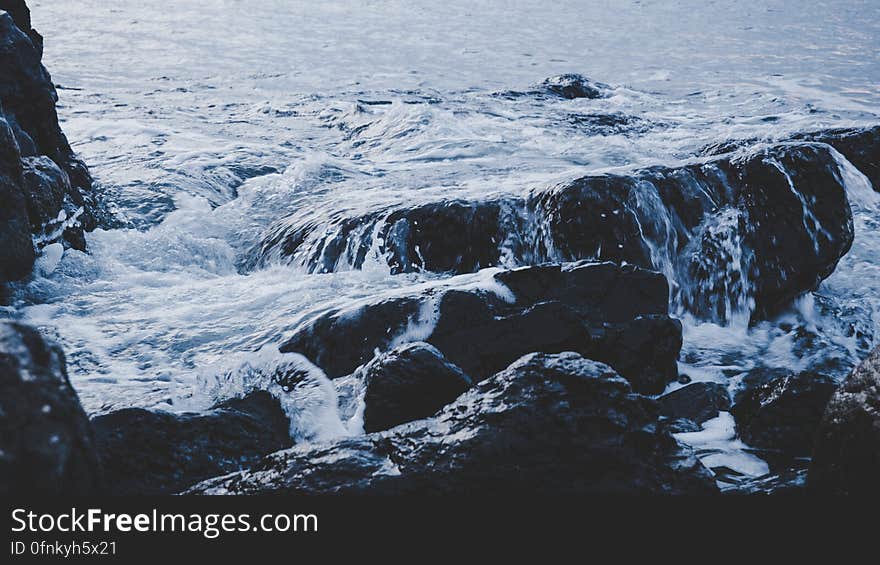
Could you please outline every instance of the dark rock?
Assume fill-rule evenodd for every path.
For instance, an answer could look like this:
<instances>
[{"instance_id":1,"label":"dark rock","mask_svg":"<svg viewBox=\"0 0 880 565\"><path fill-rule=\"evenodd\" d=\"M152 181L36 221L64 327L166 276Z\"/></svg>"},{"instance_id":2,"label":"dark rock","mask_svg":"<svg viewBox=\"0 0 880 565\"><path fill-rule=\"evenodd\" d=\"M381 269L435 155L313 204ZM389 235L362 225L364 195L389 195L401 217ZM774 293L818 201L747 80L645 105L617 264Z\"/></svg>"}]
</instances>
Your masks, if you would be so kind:
<instances>
[{"instance_id":1,"label":"dark rock","mask_svg":"<svg viewBox=\"0 0 880 565\"><path fill-rule=\"evenodd\" d=\"M471 293L453 290L445 294L441 303L439 320L428 340L468 373L482 379L502 369L526 353L538 351L552 353L567 351L587 351L590 346L591 335L581 318L570 306L560 302L543 302L497 316L483 298Z\"/></svg>"},{"instance_id":2,"label":"dark rock","mask_svg":"<svg viewBox=\"0 0 880 565\"><path fill-rule=\"evenodd\" d=\"M658 421L656 402L632 392L628 383L607 366L570 353L558 355L533 354L523 358L504 371L474 387L432 418L406 424L385 432L273 454L249 470L204 482L188 491L197 494L315 494L338 493L399 494L413 493L478 494L651 494L709 494L717 492L713 479L689 449L678 443Z\"/></svg>"},{"instance_id":3,"label":"dark rock","mask_svg":"<svg viewBox=\"0 0 880 565\"><path fill-rule=\"evenodd\" d=\"M611 87L601 83L596 83L581 75L577 74L563 74L546 79L540 86L541 90L554 95L567 99L573 99L584 98L593 99L602 98L607 96L605 92Z\"/></svg>"},{"instance_id":4,"label":"dark rock","mask_svg":"<svg viewBox=\"0 0 880 565\"><path fill-rule=\"evenodd\" d=\"M385 220L387 227L385 253L389 254L389 264L393 273L405 272L420 269L436 272L453 272L460 273L478 271L481 267L495 265L499 262L500 250L496 243L504 239L500 204L489 202L476 204L458 201L446 201L393 212Z\"/></svg>"},{"instance_id":5,"label":"dark rock","mask_svg":"<svg viewBox=\"0 0 880 565\"><path fill-rule=\"evenodd\" d=\"M400 424L428 417L453 401L471 386L471 379L458 367L448 361L436 348L427 343L413 342L399 347L376 358L362 369L365 391L364 429L368 433L389 429Z\"/></svg>"},{"instance_id":6,"label":"dark rock","mask_svg":"<svg viewBox=\"0 0 880 565\"><path fill-rule=\"evenodd\" d=\"M742 481L729 491L731 494L766 495L802 495L807 493L807 470L803 468L793 468L784 471Z\"/></svg>"},{"instance_id":7,"label":"dark rock","mask_svg":"<svg viewBox=\"0 0 880 565\"><path fill-rule=\"evenodd\" d=\"M8 12L18 28L28 35L40 55L42 55L43 49L43 38L37 31L32 28L30 11L24 0L0 0L0 10Z\"/></svg>"},{"instance_id":8,"label":"dark rock","mask_svg":"<svg viewBox=\"0 0 880 565\"><path fill-rule=\"evenodd\" d=\"M0 111L0 242L0 282L19 279L28 275L32 269L36 257L32 239L25 198L22 190L23 182L19 153L10 127Z\"/></svg>"},{"instance_id":9,"label":"dark rock","mask_svg":"<svg viewBox=\"0 0 880 565\"><path fill-rule=\"evenodd\" d=\"M748 161L739 173L743 189L740 198L741 206L748 215L748 228L746 232L746 244L754 253L753 281L758 309L770 311L802 292L814 290L822 280L832 273L841 257L850 249L854 236L852 213L839 176L838 166L826 148L819 145L785 147L762 154Z\"/></svg>"},{"instance_id":10,"label":"dark rock","mask_svg":"<svg viewBox=\"0 0 880 565\"><path fill-rule=\"evenodd\" d=\"M95 452L89 422L68 379L64 354L58 346L44 340L35 329L5 322L0 324L0 495L80 495L97 493L101 483L100 467Z\"/></svg>"},{"instance_id":11,"label":"dark rock","mask_svg":"<svg viewBox=\"0 0 880 565\"><path fill-rule=\"evenodd\" d=\"M591 343L585 355L592 359L609 364L621 374L626 376L636 391L645 394L660 394L670 382L676 380L678 371L677 354L682 348L682 327L680 322L665 315L652 315L637 318L625 323L603 325L603 327L591 329Z\"/></svg>"},{"instance_id":12,"label":"dark rock","mask_svg":"<svg viewBox=\"0 0 880 565\"><path fill-rule=\"evenodd\" d=\"M27 202L28 213L33 231L38 231L45 225L56 218L64 203L64 197L71 190L68 176L48 157L28 157L22 160L25 191Z\"/></svg>"},{"instance_id":13,"label":"dark rock","mask_svg":"<svg viewBox=\"0 0 880 565\"><path fill-rule=\"evenodd\" d=\"M827 403L836 388L836 383L831 377L810 372L797 373L786 370L759 369L751 372L743 379L742 388L735 396L735 402L731 412L734 416L740 437L751 446L799 455L808 455L812 448L817 430Z\"/></svg>"},{"instance_id":14,"label":"dark rock","mask_svg":"<svg viewBox=\"0 0 880 565\"><path fill-rule=\"evenodd\" d=\"M629 267L622 267L609 263L594 263L585 262L566 265L541 265L498 272L494 278L512 291L517 304L529 304L544 300L554 300L575 306L588 316L612 322L626 322L639 316L664 314L668 313L668 284L663 276L651 271Z\"/></svg>"},{"instance_id":15,"label":"dark rock","mask_svg":"<svg viewBox=\"0 0 880 565\"><path fill-rule=\"evenodd\" d=\"M689 433L698 432L702 430L702 426L693 421L688 419L681 418L679 419L666 419L665 424L665 428L670 434Z\"/></svg>"},{"instance_id":16,"label":"dark rock","mask_svg":"<svg viewBox=\"0 0 880 565\"><path fill-rule=\"evenodd\" d=\"M867 177L876 191L880 191L880 125L867 128L843 129L836 129L800 134L795 138L830 144Z\"/></svg>"},{"instance_id":17,"label":"dark rock","mask_svg":"<svg viewBox=\"0 0 880 565\"><path fill-rule=\"evenodd\" d=\"M246 468L267 454L290 446L289 423L277 400L264 392L255 392L242 399L228 401L205 413L174 414L137 409L126 409L93 418L95 444L104 468L107 493L115 495L150 495L175 493L201 480Z\"/></svg>"},{"instance_id":18,"label":"dark rock","mask_svg":"<svg viewBox=\"0 0 880 565\"><path fill-rule=\"evenodd\" d=\"M832 397L828 404L817 434L807 483L811 489L827 493L873 495L880 494L880 483L876 480L880 473L880 349L876 349L858 368L851 373Z\"/></svg>"},{"instance_id":19,"label":"dark rock","mask_svg":"<svg viewBox=\"0 0 880 565\"><path fill-rule=\"evenodd\" d=\"M670 418L685 418L700 424L718 416L718 412L730 410L730 400L727 387L719 383L697 382L681 388L663 396L658 399L661 414Z\"/></svg>"},{"instance_id":20,"label":"dark rock","mask_svg":"<svg viewBox=\"0 0 880 565\"><path fill-rule=\"evenodd\" d=\"M723 159L676 169L656 167L627 176L615 175L588 176L535 195L533 203L537 216L543 218L536 254L575 259L589 257L655 268L658 250L671 264L681 291L681 300L692 311L712 319L725 319L730 313L730 299L752 300L758 317L771 313L802 292L812 290L833 271L841 257L849 250L854 236L851 211L838 172L838 166L827 147L816 144L777 146L740 159Z\"/></svg>"},{"instance_id":21,"label":"dark rock","mask_svg":"<svg viewBox=\"0 0 880 565\"><path fill-rule=\"evenodd\" d=\"M529 352L557 353L570 350L608 362L630 380L637 392L659 394L677 375L676 362L681 345L681 324L668 317L668 288L662 275L613 265L587 263L530 267L497 273L485 288L502 285L512 293L512 299L472 285L435 289L420 294L371 299L347 309L327 312L303 324L280 349L305 355L333 378L347 375L374 357L376 351L384 351L404 342L423 340L438 348L447 358L476 380L488 377Z\"/></svg>"},{"instance_id":22,"label":"dark rock","mask_svg":"<svg viewBox=\"0 0 880 565\"><path fill-rule=\"evenodd\" d=\"M294 218L274 227L269 236L264 239L253 266L262 263L276 251L287 257L296 256L298 262L313 272L332 272L346 265L361 269L375 238L381 242L378 249L393 274L423 270L434 272L467 273L498 264L501 254L500 243L511 228L509 216L504 214L505 202L469 202L453 200L425 204L352 218L338 218L329 230L310 221L299 223Z\"/></svg>"},{"instance_id":23,"label":"dark rock","mask_svg":"<svg viewBox=\"0 0 880 565\"><path fill-rule=\"evenodd\" d=\"M19 0L0 0L0 21L0 205L0 235L12 244L0 254L0 280L14 280L27 275L32 267L34 253L30 236L33 231L41 245L60 240L81 249L84 245L83 230L95 229L96 225L92 180L85 165L77 158L60 128L55 107L58 97L50 76L41 63L42 39L30 26L30 14L25 3ZM21 203L26 203L26 223L22 222Z\"/></svg>"}]
</instances>

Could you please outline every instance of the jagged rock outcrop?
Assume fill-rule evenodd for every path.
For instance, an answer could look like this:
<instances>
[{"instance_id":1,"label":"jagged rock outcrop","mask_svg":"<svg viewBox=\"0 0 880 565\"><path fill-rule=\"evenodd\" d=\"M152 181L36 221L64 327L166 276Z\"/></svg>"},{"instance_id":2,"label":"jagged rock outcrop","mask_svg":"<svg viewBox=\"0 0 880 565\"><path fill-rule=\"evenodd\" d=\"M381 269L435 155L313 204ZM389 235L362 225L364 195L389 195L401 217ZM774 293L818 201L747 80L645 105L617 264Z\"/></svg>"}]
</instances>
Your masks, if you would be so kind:
<instances>
[{"instance_id":1,"label":"jagged rock outcrop","mask_svg":"<svg viewBox=\"0 0 880 565\"><path fill-rule=\"evenodd\" d=\"M31 270L35 254L30 234L35 234L39 245L59 240L72 247L84 249L83 231L93 229L96 224L91 178L85 165L75 155L59 125L55 107L58 97L50 76L41 62L42 38L31 28L29 12L23 1L3 0L0 4L0 205L0 235L11 244L0 252L0 280L14 280L24 276Z\"/></svg>"},{"instance_id":2,"label":"jagged rock outcrop","mask_svg":"<svg viewBox=\"0 0 880 565\"><path fill-rule=\"evenodd\" d=\"M770 314L799 294L813 289L832 272L853 241L853 220L837 162L826 144L800 142L755 149L751 154L715 158L678 168L654 167L627 174L591 175L522 197L501 197L488 200L433 202L407 205L358 217L337 217L325 225L293 216L271 228L258 253L264 262L289 260L318 273L362 265L371 251L387 262L392 273L424 270L440 272L465 273L492 266L592 259L632 264L674 275L677 300L701 317L723 320L746 307L759 317Z\"/></svg>"},{"instance_id":3,"label":"jagged rock outcrop","mask_svg":"<svg viewBox=\"0 0 880 565\"><path fill-rule=\"evenodd\" d=\"M373 298L344 309L326 312L300 326L279 350L302 354L324 370L330 378L346 376L381 352L410 341L427 341L476 381L492 375L523 355L534 352L555 353L573 350L593 359L610 364L631 382L637 392L656 395L678 376L677 359L681 346L681 324L668 316L668 287L664 276L632 267L621 267L608 263L576 263L564 265L547 265L500 272L478 284L470 279L421 292Z\"/></svg>"},{"instance_id":4,"label":"jagged rock outcrop","mask_svg":"<svg viewBox=\"0 0 880 565\"><path fill-rule=\"evenodd\" d=\"M833 395L827 406L817 434L808 479L808 486L812 489L826 493L859 495L880 494L880 483L877 479L880 474L880 349L877 349L858 367L847 378Z\"/></svg>"},{"instance_id":5,"label":"jagged rock outcrop","mask_svg":"<svg viewBox=\"0 0 880 565\"><path fill-rule=\"evenodd\" d=\"M433 417L383 432L327 444L298 447L271 455L251 469L203 482L188 491L192 494L409 494L609 494L709 494L717 491L713 479L689 449L678 443L658 420L656 402L632 392L630 386L609 367L571 353L556 355L530 354L493 377L478 384Z\"/></svg>"},{"instance_id":6,"label":"jagged rock outcrop","mask_svg":"<svg viewBox=\"0 0 880 565\"><path fill-rule=\"evenodd\" d=\"M92 421L96 450L104 469L106 493L114 495L143 495L174 494L204 479L246 468L264 456L290 446L289 423L278 401L265 392L254 392L244 398L227 401L206 412L178 414L131 408L95 417Z\"/></svg>"},{"instance_id":7,"label":"jagged rock outcrop","mask_svg":"<svg viewBox=\"0 0 880 565\"><path fill-rule=\"evenodd\" d=\"M82 495L97 493L101 486L101 473L89 422L68 379L64 354L58 346L45 340L33 328L3 321L0 325L0 496L23 495Z\"/></svg>"}]
</instances>

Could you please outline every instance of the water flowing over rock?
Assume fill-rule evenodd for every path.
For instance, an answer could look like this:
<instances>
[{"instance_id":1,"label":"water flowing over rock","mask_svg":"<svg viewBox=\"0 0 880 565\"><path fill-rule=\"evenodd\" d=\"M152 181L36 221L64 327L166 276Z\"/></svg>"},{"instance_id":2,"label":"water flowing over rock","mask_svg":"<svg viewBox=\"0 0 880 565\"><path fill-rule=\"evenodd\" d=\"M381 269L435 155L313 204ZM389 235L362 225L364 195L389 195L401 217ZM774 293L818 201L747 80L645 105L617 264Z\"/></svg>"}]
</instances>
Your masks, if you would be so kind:
<instances>
[{"instance_id":1,"label":"water flowing over rock","mask_svg":"<svg viewBox=\"0 0 880 565\"><path fill-rule=\"evenodd\" d=\"M673 303L703 318L725 321L742 312L760 318L788 304L793 297L813 289L830 274L853 242L853 220L840 173L832 151L823 144L805 142L780 144L677 168L654 167L627 174L591 175L522 197L506 197L480 201L443 201L381 211L362 216L337 218L328 225L292 218L273 227L262 243L259 262L288 261L317 273L360 267L374 259L387 263L392 273L420 271L463 273L489 267L589 259L631 264L664 272L674 284Z\"/></svg>"},{"instance_id":2,"label":"water flowing over rock","mask_svg":"<svg viewBox=\"0 0 880 565\"><path fill-rule=\"evenodd\" d=\"M249 470L206 481L188 491L195 494L316 494L339 493L398 494L410 493L549 494L710 494L717 491L711 477L689 449L675 441L658 420L656 402L632 393L630 386L608 366L585 359L571 352L558 355L530 354L488 380L481 382L433 417L382 432L332 443L296 448L271 455Z\"/></svg>"},{"instance_id":3,"label":"water flowing over rock","mask_svg":"<svg viewBox=\"0 0 880 565\"><path fill-rule=\"evenodd\" d=\"M58 97L48 72L41 63L42 39L30 26L29 12L24 2L13 0L0 1L0 205L0 232L4 242L10 242L0 254L0 280L12 280L21 278L30 272L35 256L30 234L35 233L37 245L42 245L60 240L75 248L84 249L83 231L96 227L91 177L85 165L77 158L60 128L55 107Z\"/></svg>"},{"instance_id":4,"label":"water flowing over rock","mask_svg":"<svg viewBox=\"0 0 880 565\"><path fill-rule=\"evenodd\" d=\"M137 409L125 409L92 419L95 436L95 446L104 469L107 493L114 495L142 495L173 494L204 479L246 468L268 454L291 446L289 423L278 402L265 392L256 392L244 398L227 401L206 412L198 413L175 414Z\"/></svg>"},{"instance_id":5,"label":"water flowing over rock","mask_svg":"<svg viewBox=\"0 0 880 565\"><path fill-rule=\"evenodd\" d=\"M877 349L848 377L834 394L828 404L818 432L808 477L809 488L826 493L859 495L880 493L880 483L877 479L880 474L880 349Z\"/></svg>"},{"instance_id":6,"label":"water flowing over rock","mask_svg":"<svg viewBox=\"0 0 880 565\"><path fill-rule=\"evenodd\" d=\"M101 487L101 471L94 449L93 435L88 420L68 379L64 354L58 346L43 339L36 330L26 326L5 322L0 324L0 495L75 495L94 494Z\"/></svg>"},{"instance_id":7,"label":"water flowing over rock","mask_svg":"<svg viewBox=\"0 0 880 565\"><path fill-rule=\"evenodd\" d=\"M496 273L486 280L462 280L461 284L429 289L420 294L370 299L348 308L326 312L298 327L280 351L300 353L314 362L332 378L348 375L380 352L411 341L425 341L436 347L451 361L476 380L486 378L527 353L574 351L612 366L631 382L636 392L656 394L678 376L676 360L681 347L681 324L668 316L668 287L662 275L630 267L624 268L612 264L576 263L530 267Z\"/></svg>"}]
</instances>

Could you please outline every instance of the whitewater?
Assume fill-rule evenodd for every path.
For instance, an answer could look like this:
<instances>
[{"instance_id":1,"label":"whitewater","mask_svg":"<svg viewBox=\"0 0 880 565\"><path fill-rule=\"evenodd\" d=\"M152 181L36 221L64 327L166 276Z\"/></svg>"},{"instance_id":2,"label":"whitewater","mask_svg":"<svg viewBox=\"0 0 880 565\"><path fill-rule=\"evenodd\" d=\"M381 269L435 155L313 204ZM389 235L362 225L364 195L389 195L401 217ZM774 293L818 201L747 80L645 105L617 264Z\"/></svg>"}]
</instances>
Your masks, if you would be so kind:
<instances>
[{"instance_id":1,"label":"whitewater","mask_svg":"<svg viewBox=\"0 0 880 565\"><path fill-rule=\"evenodd\" d=\"M130 0L32 1L34 24L47 38L44 61L59 89L62 129L93 172L107 218L101 229L87 235L88 253L47 245L30 280L12 286L1 315L33 324L64 345L73 384L90 415L135 406L177 411L195 409L264 386L276 368L300 361L276 350L302 323L322 312L377 296L448 284L487 285L492 271L455 276L424 272L392 274L376 236L361 265L343 259L318 269L301 258L261 252L262 241L292 218L333 231L339 219L454 198L474 200L529 193L589 174L701 162L704 148L739 140L783 141L800 132L880 123L880 3L845 0L818 3L676 2L470 2L182 0L161 9ZM751 304L739 289L724 296L723 320L701 320L673 295L671 312L685 323L680 371L694 381L722 382L734 392L741 374L755 367L817 368L842 379L880 340L880 196L861 173L835 152L854 216L855 242L830 278L769 321L749 324ZM308 441L361 433L362 408L344 378L332 382L316 373L288 409L295 438ZM680 435L711 466L726 466L745 475L763 475L768 466L738 440L731 415L723 413L700 431ZM607 98L573 100L522 95L544 79L577 72L608 85ZM662 250L657 250L655 267L676 282ZM502 267L519 266L512 255Z\"/></svg>"}]
</instances>

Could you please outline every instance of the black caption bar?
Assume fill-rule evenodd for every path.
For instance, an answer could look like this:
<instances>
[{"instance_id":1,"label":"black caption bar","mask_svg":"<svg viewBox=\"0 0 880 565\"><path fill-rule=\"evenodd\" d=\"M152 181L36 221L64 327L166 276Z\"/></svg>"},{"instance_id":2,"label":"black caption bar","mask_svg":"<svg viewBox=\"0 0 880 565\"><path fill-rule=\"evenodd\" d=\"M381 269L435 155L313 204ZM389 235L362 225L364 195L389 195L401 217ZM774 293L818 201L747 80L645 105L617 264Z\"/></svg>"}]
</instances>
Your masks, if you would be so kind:
<instances>
[{"instance_id":1,"label":"black caption bar","mask_svg":"<svg viewBox=\"0 0 880 565\"><path fill-rule=\"evenodd\" d=\"M376 548L398 558L409 555L415 563L444 554L465 559L475 547L501 557L529 550L553 553L566 549L591 552L611 548L622 558L632 553L694 551L697 544L717 543L713 551L746 548L735 541L786 544L796 550L830 540L836 527L841 530L841 516L858 516L859 510L848 508L853 502L798 498L790 499L726 498L686 499L642 498L573 498L569 499L493 498L475 496L467 498L291 497L201 497L20 499L3 501L3 564L30 561L80 560L130 562L143 559L184 559L188 554L206 558L253 560L321 558L337 562L342 554L357 556ZM858 539L857 530L847 526L847 539Z\"/></svg>"}]
</instances>

